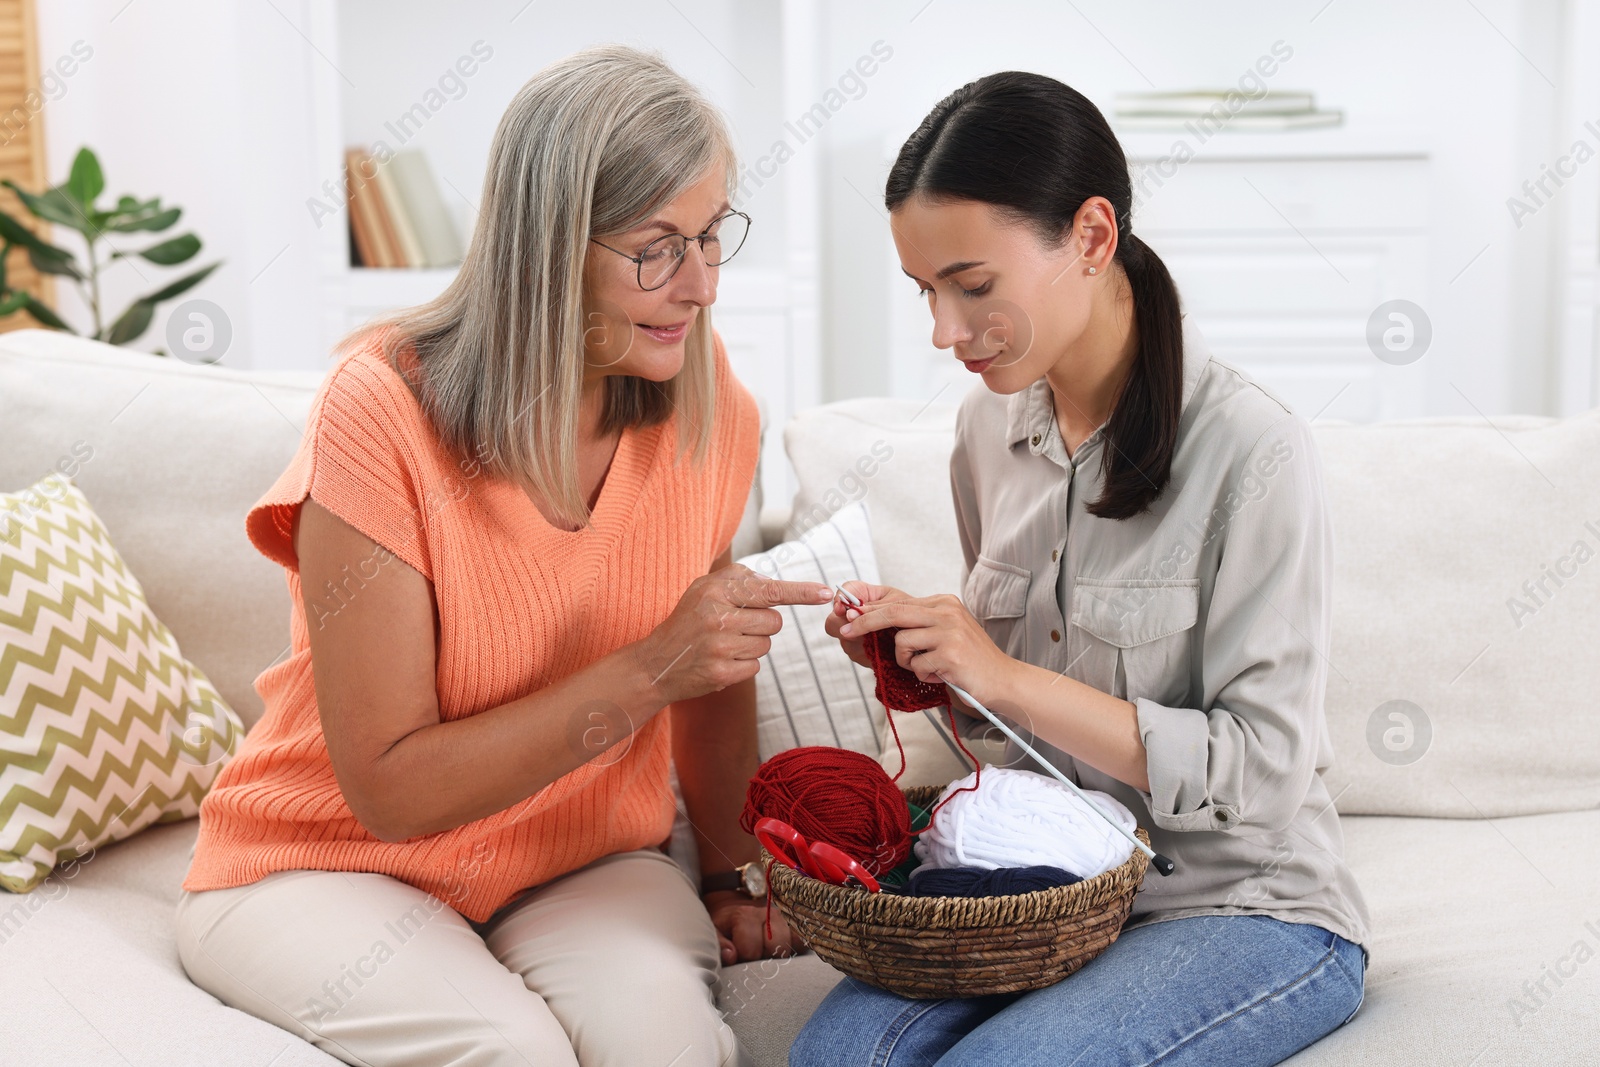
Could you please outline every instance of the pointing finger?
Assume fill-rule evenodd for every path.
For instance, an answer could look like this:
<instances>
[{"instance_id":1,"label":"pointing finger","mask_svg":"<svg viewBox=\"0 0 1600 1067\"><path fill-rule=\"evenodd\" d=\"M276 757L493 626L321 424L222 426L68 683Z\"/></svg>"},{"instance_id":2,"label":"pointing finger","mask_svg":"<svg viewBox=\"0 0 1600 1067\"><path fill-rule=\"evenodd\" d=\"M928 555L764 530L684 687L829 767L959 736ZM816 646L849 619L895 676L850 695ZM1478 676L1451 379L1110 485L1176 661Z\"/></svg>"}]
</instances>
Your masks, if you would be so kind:
<instances>
[{"instance_id":1,"label":"pointing finger","mask_svg":"<svg viewBox=\"0 0 1600 1067\"><path fill-rule=\"evenodd\" d=\"M734 603L744 607L763 607L781 605L822 604L833 598L832 587L816 583L787 581L756 576L737 584L730 597Z\"/></svg>"}]
</instances>

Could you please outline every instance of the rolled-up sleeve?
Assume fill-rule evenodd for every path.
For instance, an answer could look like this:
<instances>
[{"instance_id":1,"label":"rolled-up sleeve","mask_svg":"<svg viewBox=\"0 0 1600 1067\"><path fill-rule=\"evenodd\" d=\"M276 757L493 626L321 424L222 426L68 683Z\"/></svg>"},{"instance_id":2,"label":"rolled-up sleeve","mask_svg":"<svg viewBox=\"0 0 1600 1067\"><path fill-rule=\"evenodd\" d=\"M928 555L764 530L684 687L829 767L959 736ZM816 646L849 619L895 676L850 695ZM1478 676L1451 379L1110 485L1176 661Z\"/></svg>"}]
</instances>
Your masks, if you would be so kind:
<instances>
[{"instance_id":1,"label":"rolled-up sleeve","mask_svg":"<svg viewBox=\"0 0 1600 1067\"><path fill-rule=\"evenodd\" d=\"M1201 708L1168 707L1134 694L1139 732L1148 754L1149 792L1141 791L1157 825L1175 831L1277 831L1287 827L1303 803L1314 778L1323 723L1331 621L1332 533L1321 464L1309 425L1297 414L1274 422L1253 447L1217 506L1236 510L1226 522L1215 583L1202 622Z\"/></svg>"}]
</instances>

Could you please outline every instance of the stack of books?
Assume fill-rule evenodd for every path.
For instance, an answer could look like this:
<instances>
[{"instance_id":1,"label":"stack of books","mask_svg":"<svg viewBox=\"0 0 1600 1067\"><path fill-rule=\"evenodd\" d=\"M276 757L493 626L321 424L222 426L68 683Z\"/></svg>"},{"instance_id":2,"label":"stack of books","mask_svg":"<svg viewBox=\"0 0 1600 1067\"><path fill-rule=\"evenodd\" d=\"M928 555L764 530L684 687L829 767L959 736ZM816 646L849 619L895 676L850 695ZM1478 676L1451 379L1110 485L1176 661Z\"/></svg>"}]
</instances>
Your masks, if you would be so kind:
<instances>
[{"instance_id":1,"label":"stack of books","mask_svg":"<svg viewBox=\"0 0 1600 1067\"><path fill-rule=\"evenodd\" d=\"M1342 122L1343 114L1340 110L1317 110L1311 92L1273 91L1255 98L1234 89L1168 92L1118 93L1115 99L1116 124L1119 128L1160 130L1182 128L1193 122L1213 128L1266 131L1336 126Z\"/></svg>"},{"instance_id":2,"label":"stack of books","mask_svg":"<svg viewBox=\"0 0 1600 1067\"><path fill-rule=\"evenodd\" d=\"M445 205L426 156L417 149L401 149L381 163L364 147L352 147L345 152L352 267L439 268L460 263L464 248Z\"/></svg>"}]
</instances>

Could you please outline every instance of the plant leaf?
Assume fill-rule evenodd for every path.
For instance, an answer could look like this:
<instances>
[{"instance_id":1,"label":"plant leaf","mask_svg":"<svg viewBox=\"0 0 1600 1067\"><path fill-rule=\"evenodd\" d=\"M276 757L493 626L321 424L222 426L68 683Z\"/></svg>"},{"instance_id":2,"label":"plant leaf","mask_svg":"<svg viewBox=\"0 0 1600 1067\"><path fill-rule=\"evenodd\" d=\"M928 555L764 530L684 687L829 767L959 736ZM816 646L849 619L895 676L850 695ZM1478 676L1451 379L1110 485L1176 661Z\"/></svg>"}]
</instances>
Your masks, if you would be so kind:
<instances>
[{"instance_id":1,"label":"plant leaf","mask_svg":"<svg viewBox=\"0 0 1600 1067\"><path fill-rule=\"evenodd\" d=\"M5 212L0 212L0 237L7 242L30 248L43 246L47 247L40 237Z\"/></svg>"},{"instance_id":2,"label":"plant leaf","mask_svg":"<svg viewBox=\"0 0 1600 1067\"><path fill-rule=\"evenodd\" d=\"M86 277L76 264L73 256L63 250L42 243L28 248L28 256L34 267L42 273L72 277L82 281Z\"/></svg>"},{"instance_id":3,"label":"plant leaf","mask_svg":"<svg viewBox=\"0 0 1600 1067\"><path fill-rule=\"evenodd\" d=\"M13 191L27 208L36 216L58 224L64 225L89 235L93 229L93 224L70 198L58 188L49 189L43 194L35 194L22 189L11 179L0 179L0 183Z\"/></svg>"},{"instance_id":4,"label":"plant leaf","mask_svg":"<svg viewBox=\"0 0 1600 1067\"><path fill-rule=\"evenodd\" d=\"M115 345L126 344L138 338L149 327L155 308L154 302L148 298L142 298L134 301L120 317L112 324L104 339L109 343Z\"/></svg>"},{"instance_id":5,"label":"plant leaf","mask_svg":"<svg viewBox=\"0 0 1600 1067\"><path fill-rule=\"evenodd\" d=\"M151 262L163 265L172 265L183 262L193 257L201 249L201 242L196 235L190 233L169 239L137 253Z\"/></svg>"},{"instance_id":6,"label":"plant leaf","mask_svg":"<svg viewBox=\"0 0 1600 1067\"><path fill-rule=\"evenodd\" d=\"M81 280L85 278L71 252L47 243L7 214L0 212L0 237L9 245L20 245L28 250L29 257L35 268L45 273L69 276Z\"/></svg>"},{"instance_id":7,"label":"plant leaf","mask_svg":"<svg viewBox=\"0 0 1600 1067\"><path fill-rule=\"evenodd\" d=\"M75 157L68 180L61 188L87 213L104 188L104 178L97 156L87 147L82 147Z\"/></svg>"},{"instance_id":8,"label":"plant leaf","mask_svg":"<svg viewBox=\"0 0 1600 1067\"><path fill-rule=\"evenodd\" d=\"M4 300L0 300L0 317L7 316L22 309L26 305L28 294L24 291L15 291L6 296Z\"/></svg>"},{"instance_id":9,"label":"plant leaf","mask_svg":"<svg viewBox=\"0 0 1600 1067\"><path fill-rule=\"evenodd\" d=\"M60 221L83 233L91 239L99 235L99 226L91 217L85 207L77 203L63 185L48 189L42 196L40 200L60 215Z\"/></svg>"},{"instance_id":10,"label":"plant leaf","mask_svg":"<svg viewBox=\"0 0 1600 1067\"><path fill-rule=\"evenodd\" d=\"M105 225L103 229L115 232L160 231L172 226L181 216L182 209L177 207L159 209L159 199L154 199L140 206L132 213L118 211Z\"/></svg>"},{"instance_id":11,"label":"plant leaf","mask_svg":"<svg viewBox=\"0 0 1600 1067\"><path fill-rule=\"evenodd\" d=\"M164 288L140 298L140 302L148 302L152 304L169 299L182 293L196 285L222 264L219 261L175 281Z\"/></svg>"},{"instance_id":12,"label":"plant leaf","mask_svg":"<svg viewBox=\"0 0 1600 1067\"><path fill-rule=\"evenodd\" d=\"M52 328L74 333L70 326L51 309L40 301L30 293L24 293L26 300L24 306L31 316L43 325Z\"/></svg>"},{"instance_id":13,"label":"plant leaf","mask_svg":"<svg viewBox=\"0 0 1600 1067\"><path fill-rule=\"evenodd\" d=\"M146 201L140 201L136 198L128 195L120 197L116 206L109 212L114 218L132 214L148 214L160 209L160 198L156 197Z\"/></svg>"}]
</instances>

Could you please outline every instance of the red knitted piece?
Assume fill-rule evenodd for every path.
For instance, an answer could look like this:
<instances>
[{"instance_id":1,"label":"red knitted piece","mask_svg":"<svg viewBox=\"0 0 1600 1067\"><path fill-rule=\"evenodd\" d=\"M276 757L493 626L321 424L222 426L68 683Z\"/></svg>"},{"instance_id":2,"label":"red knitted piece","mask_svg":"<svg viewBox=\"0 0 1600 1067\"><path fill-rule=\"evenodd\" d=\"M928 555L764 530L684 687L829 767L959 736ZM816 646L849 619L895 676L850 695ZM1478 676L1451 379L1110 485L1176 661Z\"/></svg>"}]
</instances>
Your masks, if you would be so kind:
<instances>
[{"instance_id":1,"label":"red knitted piece","mask_svg":"<svg viewBox=\"0 0 1600 1067\"><path fill-rule=\"evenodd\" d=\"M887 709L905 711L918 711L923 709L944 706L949 702L946 689L942 684L923 682L910 670L899 665L896 658L894 637L900 631L897 626L870 632L864 639L864 647L872 662L876 680L875 696Z\"/></svg>"},{"instance_id":2,"label":"red knitted piece","mask_svg":"<svg viewBox=\"0 0 1600 1067\"><path fill-rule=\"evenodd\" d=\"M899 628L891 627L869 633L862 642L872 664L876 679L875 695L887 710L887 719L900 759L900 770L893 775L891 781L898 781L906 768L905 754L894 719L894 711L915 711L942 706L946 707L952 736L958 749L967 756L982 775L979 763L962 742L946 687L942 684L923 682L910 670L899 665L896 659L894 638ZM976 779L973 785L957 792L969 791L978 787Z\"/></svg>"}]
</instances>

